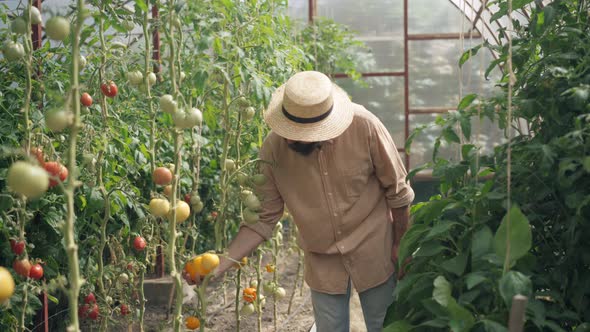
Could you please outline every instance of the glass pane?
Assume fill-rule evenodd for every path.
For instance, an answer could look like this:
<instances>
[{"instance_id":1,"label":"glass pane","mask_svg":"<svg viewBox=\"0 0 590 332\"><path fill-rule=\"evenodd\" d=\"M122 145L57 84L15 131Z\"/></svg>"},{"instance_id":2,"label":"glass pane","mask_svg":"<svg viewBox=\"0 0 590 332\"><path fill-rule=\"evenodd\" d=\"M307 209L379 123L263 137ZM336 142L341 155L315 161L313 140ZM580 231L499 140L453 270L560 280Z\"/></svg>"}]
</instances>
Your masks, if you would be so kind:
<instances>
[{"instance_id":1,"label":"glass pane","mask_svg":"<svg viewBox=\"0 0 590 332\"><path fill-rule=\"evenodd\" d=\"M412 0L408 2L408 14L409 18L408 25L409 34L442 33L457 33L470 30L470 24L467 19L458 8L451 1Z\"/></svg>"},{"instance_id":2,"label":"glass pane","mask_svg":"<svg viewBox=\"0 0 590 332\"><path fill-rule=\"evenodd\" d=\"M349 79L340 79L336 80L337 84L349 93L353 102L362 105L368 110L375 114L384 124L388 129L395 143L398 148L403 148L405 140L404 135L404 111L403 88L403 79L396 77L371 77L364 80L368 85L368 87L363 87Z\"/></svg>"},{"instance_id":3,"label":"glass pane","mask_svg":"<svg viewBox=\"0 0 590 332\"><path fill-rule=\"evenodd\" d=\"M484 49L465 63L461 70L458 65L462 47L460 40L434 40L430 41L412 41L409 46L409 56L410 103L411 108L420 107L454 107L459 103L460 88L463 95L480 92L486 96L494 92L494 83L499 76L499 72L495 71L489 80L485 80L484 73L492 59L491 53ZM463 40L463 49L467 50L480 43L481 39L467 40ZM461 89L459 79L461 71L463 79Z\"/></svg>"},{"instance_id":4,"label":"glass pane","mask_svg":"<svg viewBox=\"0 0 590 332\"><path fill-rule=\"evenodd\" d=\"M300 20L307 22L308 20L309 0L288 0L288 8L287 12L288 16L293 19Z\"/></svg>"},{"instance_id":5,"label":"glass pane","mask_svg":"<svg viewBox=\"0 0 590 332\"><path fill-rule=\"evenodd\" d=\"M432 155L436 138L440 135L441 131L440 127L434 124L434 122L438 114L410 114L410 133L415 129L423 125L430 125L421 134L415 137L411 146L410 155L410 169L412 169L428 162L432 161ZM443 158L457 160L458 158L458 150L457 145L450 146L443 141L441 141L441 146L439 149L439 156Z\"/></svg>"},{"instance_id":6,"label":"glass pane","mask_svg":"<svg viewBox=\"0 0 590 332\"><path fill-rule=\"evenodd\" d=\"M332 19L336 22L347 26L358 34L358 39L364 42L369 48L375 60L363 62L359 70L365 72L387 72L403 70L403 0L397 0L318 0L317 5L318 15ZM368 55L359 55L364 57Z\"/></svg>"},{"instance_id":7,"label":"glass pane","mask_svg":"<svg viewBox=\"0 0 590 332\"><path fill-rule=\"evenodd\" d=\"M436 138L441 134L441 128L433 123L438 114L412 114L410 117L410 131L425 124L430 126L414 139L411 147L410 162L410 168L414 168L432 160L432 155ZM504 132L498 127L497 123L491 121L487 118L480 119L472 118L471 125L471 138L470 143L480 147L480 155L490 155L495 147L506 142ZM441 140L441 147L439 151L439 156L448 159L457 161L460 157L459 144L450 145Z\"/></svg>"}]
</instances>

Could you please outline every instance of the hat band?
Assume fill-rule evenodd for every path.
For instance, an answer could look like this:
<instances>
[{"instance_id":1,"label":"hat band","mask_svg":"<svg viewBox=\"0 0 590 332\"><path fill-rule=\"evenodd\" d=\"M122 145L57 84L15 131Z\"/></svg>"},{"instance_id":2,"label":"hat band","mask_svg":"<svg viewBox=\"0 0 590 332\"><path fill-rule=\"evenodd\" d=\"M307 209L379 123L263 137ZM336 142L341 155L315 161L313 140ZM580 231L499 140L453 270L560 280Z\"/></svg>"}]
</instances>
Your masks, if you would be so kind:
<instances>
[{"instance_id":1,"label":"hat band","mask_svg":"<svg viewBox=\"0 0 590 332\"><path fill-rule=\"evenodd\" d=\"M323 120L329 116L332 110L334 105L332 105L329 110L322 114L318 116L310 118L304 118L295 116L291 114L282 106L282 111L285 116L286 117L290 120L294 122L302 124L306 124L315 123Z\"/></svg>"}]
</instances>

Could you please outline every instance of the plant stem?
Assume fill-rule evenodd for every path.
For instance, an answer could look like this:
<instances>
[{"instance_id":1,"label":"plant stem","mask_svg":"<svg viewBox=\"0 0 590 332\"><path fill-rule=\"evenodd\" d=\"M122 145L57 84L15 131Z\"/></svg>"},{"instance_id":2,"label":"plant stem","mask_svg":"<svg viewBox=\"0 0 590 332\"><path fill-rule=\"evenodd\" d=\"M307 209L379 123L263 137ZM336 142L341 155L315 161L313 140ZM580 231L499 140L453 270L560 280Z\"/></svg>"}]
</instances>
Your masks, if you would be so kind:
<instances>
[{"instance_id":1,"label":"plant stem","mask_svg":"<svg viewBox=\"0 0 590 332\"><path fill-rule=\"evenodd\" d=\"M26 324L26 309L28 301L28 284L25 280L23 299L22 310L20 322L20 331L24 332L27 331Z\"/></svg>"},{"instance_id":2,"label":"plant stem","mask_svg":"<svg viewBox=\"0 0 590 332\"><path fill-rule=\"evenodd\" d=\"M236 332L240 332L240 310L239 310L241 286L241 274L242 268L239 264L241 263L238 263L238 270L236 276L236 295L235 306L236 326Z\"/></svg>"},{"instance_id":3,"label":"plant stem","mask_svg":"<svg viewBox=\"0 0 590 332\"><path fill-rule=\"evenodd\" d=\"M277 270L278 270L277 264L278 246L278 241L276 233L275 236L272 240L273 251L272 252L272 256L274 268L273 275L273 281L275 286L278 286L278 274ZM273 310L274 326L274 330L277 331L278 329L278 325L277 327L278 322L277 303L277 298L276 293L273 293Z\"/></svg>"},{"instance_id":4,"label":"plant stem","mask_svg":"<svg viewBox=\"0 0 590 332\"><path fill-rule=\"evenodd\" d=\"M200 317L199 317L201 322L200 327L200 332L204 332L205 330L206 325L207 305L207 300L205 292L210 278L210 275L203 280L202 284L198 287L196 291L199 299L200 310Z\"/></svg>"},{"instance_id":5,"label":"plant stem","mask_svg":"<svg viewBox=\"0 0 590 332\"><path fill-rule=\"evenodd\" d=\"M80 276L78 254L78 248L75 239L75 218L74 193L77 186L77 178L76 151L77 137L81 127L80 112L79 79L80 33L84 19L84 0L77 0L77 8L78 11L76 23L72 37L72 63L70 76L74 111L74 120L69 137L70 141L68 149L68 167L69 171L65 193L67 205L67 215L64 227L65 246L68 257L69 277L69 289L68 293L70 325L68 327L68 332L79 332L78 309L78 297L82 282Z\"/></svg>"},{"instance_id":6,"label":"plant stem","mask_svg":"<svg viewBox=\"0 0 590 332\"><path fill-rule=\"evenodd\" d=\"M223 100L224 106L224 123L225 129L222 153L220 160L221 170L221 176L220 174L221 182L220 186L221 194L221 199L219 207L218 215L215 221L215 250L219 253L223 251L223 242L225 235L225 215L228 185L228 177L225 165L225 160L227 159L229 148L229 144L231 137L231 126L229 125L230 119L228 97L229 99L229 84L226 80L224 83L224 96Z\"/></svg>"},{"instance_id":7,"label":"plant stem","mask_svg":"<svg viewBox=\"0 0 590 332\"><path fill-rule=\"evenodd\" d=\"M260 294L261 296L260 290L262 282L261 272L262 256L262 251L258 249L257 254L257 263L256 267L257 279L256 295L257 317L257 331L260 332L262 331L262 307L260 299Z\"/></svg>"},{"instance_id":8,"label":"plant stem","mask_svg":"<svg viewBox=\"0 0 590 332\"><path fill-rule=\"evenodd\" d=\"M176 301L174 311L174 331L180 331L182 320L182 297L183 299L182 288L181 275L176 268L176 259L175 255L176 247L176 237L177 193L181 163L182 132L174 131L175 169L175 175L173 178L171 203L172 214L168 221L169 225L168 258L168 262L170 266L170 274L174 280L176 291Z\"/></svg>"}]
</instances>

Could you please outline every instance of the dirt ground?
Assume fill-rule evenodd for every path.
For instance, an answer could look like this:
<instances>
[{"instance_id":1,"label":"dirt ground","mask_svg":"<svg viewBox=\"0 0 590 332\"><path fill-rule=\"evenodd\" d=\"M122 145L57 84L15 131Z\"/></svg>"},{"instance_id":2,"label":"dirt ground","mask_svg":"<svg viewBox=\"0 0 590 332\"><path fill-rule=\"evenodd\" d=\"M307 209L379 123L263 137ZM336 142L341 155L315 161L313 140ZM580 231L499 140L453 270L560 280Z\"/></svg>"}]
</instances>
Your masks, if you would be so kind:
<instances>
[{"instance_id":1,"label":"dirt ground","mask_svg":"<svg viewBox=\"0 0 590 332\"><path fill-rule=\"evenodd\" d=\"M274 315L274 305L272 296L265 295L267 299L262 314L262 327L258 330L256 313L241 318L239 331L252 332L305 332L310 331L314 321L309 288L298 277L298 283L292 303L290 314L288 311L289 303L297 274L297 255L289 255L280 259L277 267L280 277L279 284L286 289L287 294L284 298L277 301L277 322L275 330ZM225 285L225 294L222 280L209 284L209 300L206 331L223 332L236 331L235 298L234 272L227 274ZM171 315L166 315L166 307L159 307L147 306L144 325L146 332L165 332L172 331ZM357 294L353 294L351 301L351 332L366 332ZM184 290L185 294L183 312L186 318L192 310L196 310L198 302L196 296L188 285ZM244 270L245 277L242 281L242 288L246 286L255 275L255 270L251 267ZM113 328L112 326L111 331L139 331L137 326L129 327L125 323ZM263 272L263 280L271 280L273 274ZM244 302L240 300L240 308ZM266 259L262 265L266 265Z\"/></svg>"}]
</instances>

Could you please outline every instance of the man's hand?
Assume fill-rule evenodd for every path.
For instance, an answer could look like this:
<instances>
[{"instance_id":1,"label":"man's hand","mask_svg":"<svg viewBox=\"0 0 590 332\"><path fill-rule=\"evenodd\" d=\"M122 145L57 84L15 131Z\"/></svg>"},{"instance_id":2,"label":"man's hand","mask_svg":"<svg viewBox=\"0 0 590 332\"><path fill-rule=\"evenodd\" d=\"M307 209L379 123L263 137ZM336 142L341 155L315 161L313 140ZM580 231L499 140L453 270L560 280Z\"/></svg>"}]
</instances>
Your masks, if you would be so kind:
<instances>
[{"instance_id":1,"label":"man's hand","mask_svg":"<svg viewBox=\"0 0 590 332\"><path fill-rule=\"evenodd\" d=\"M199 286L201 283L203 279L200 275L196 274L195 279L194 281L193 279L188 272L184 271L183 270L182 276L185 281L190 285L194 285Z\"/></svg>"}]
</instances>

